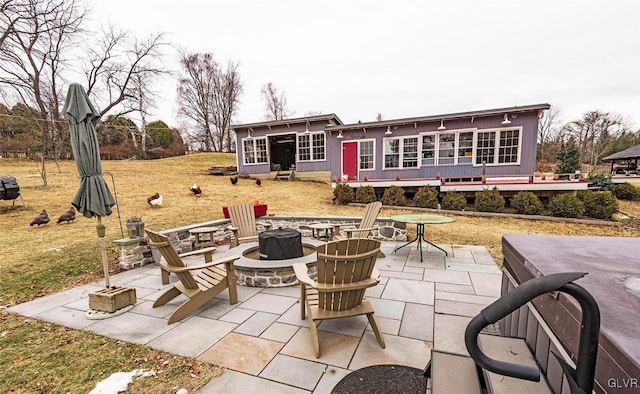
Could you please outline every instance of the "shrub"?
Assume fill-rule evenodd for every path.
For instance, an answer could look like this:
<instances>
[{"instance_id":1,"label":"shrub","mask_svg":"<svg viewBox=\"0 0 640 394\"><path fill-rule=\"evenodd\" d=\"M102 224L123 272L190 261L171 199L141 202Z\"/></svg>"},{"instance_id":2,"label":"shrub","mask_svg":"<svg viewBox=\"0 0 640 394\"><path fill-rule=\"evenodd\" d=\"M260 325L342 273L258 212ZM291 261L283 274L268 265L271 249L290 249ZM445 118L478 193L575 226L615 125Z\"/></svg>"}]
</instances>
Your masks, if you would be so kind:
<instances>
[{"instance_id":1,"label":"shrub","mask_svg":"<svg viewBox=\"0 0 640 394\"><path fill-rule=\"evenodd\" d=\"M613 191L615 186L611 180L611 178L609 175L594 173L589 175L588 179L590 187L596 188L602 191Z\"/></svg>"},{"instance_id":2,"label":"shrub","mask_svg":"<svg viewBox=\"0 0 640 394\"><path fill-rule=\"evenodd\" d=\"M580 199L575 195L571 193L563 193L555 196L550 200L548 208L553 216L561 217L574 218L581 216L584 212L584 205Z\"/></svg>"},{"instance_id":3,"label":"shrub","mask_svg":"<svg viewBox=\"0 0 640 394\"><path fill-rule=\"evenodd\" d=\"M407 202L404 194L404 190L398 186L392 186L387 188L384 193L381 201L383 205L398 206L405 206Z\"/></svg>"},{"instance_id":4,"label":"shrub","mask_svg":"<svg viewBox=\"0 0 640 394\"><path fill-rule=\"evenodd\" d=\"M415 195L413 201L417 207L428 208L438 208L438 194L436 190L432 188L427 185L420 188Z\"/></svg>"},{"instance_id":5,"label":"shrub","mask_svg":"<svg viewBox=\"0 0 640 394\"><path fill-rule=\"evenodd\" d=\"M355 194L355 198L357 202L362 203L367 203L374 202L376 201L376 197L374 189L372 186L362 186L357 189Z\"/></svg>"},{"instance_id":6,"label":"shrub","mask_svg":"<svg viewBox=\"0 0 640 394\"><path fill-rule=\"evenodd\" d=\"M464 193L451 192L447 192L442 201L441 205L442 209L450 210L454 210L461 211L465 209L467 205L466 197L465 197Z\"/></svg>"},{"instance_id":7,"label":"shrub","mask_svg":"<svg viewBox=\"0 0 640 394\"><path fill-rule=\"evenodd\" d=\"M543 205L539 199L534 193L530 192L518 192L511 200L511 207L513 207L517 213L521 214L530 215L538 215L542 213L544 209Z\"/></svg>"},{"instance_id":8,"label":"shrub","mask_svg":"<svg viewBox=\"0 0 640 394\"><path fill-rule=\"evenodd\" d=\"M627 182L616 185L613 191L614 196L619 199L626 200L635 200L640 199L640 189L636 187L630 183Z\"/></svg>"},{"instance_id":9,"label":"shrub","mask_svg":"<svg viewBox=\"0 0 640 394\"><path fill-rule=\"evenodd\" d=\"M354 201L355 195L352 187L346 184L339 183L336 187L333 192L335 198L338 204L348 204Z\"/></svg>"},{"instance_id":10,"label":"shrub","mask_svg":"<svg viewBox=\"0 0 640 394\"><path fill-rule=\"evenodd\" d=\"M593 218L602 219L609 219L613 213L618 211L619 207L617 199L609 192L598 192L588 191L588 193L584 193L582 199L584 206L586 215Z\"/></svg>"},{"instance_id":11,"label":"shrub","mask_svg":"<svg viewBox=\"0 0 640 394\"><path fill-rule=\"evenodd\" d=\"M500 212L504 208L505 204L505 200L503 196L499 193L498 189L494 187L493 189L487 189L482 191L476 192L475 197L475 202L474 204L476 211L483 212Z\"/></svg>"}]
</instances>

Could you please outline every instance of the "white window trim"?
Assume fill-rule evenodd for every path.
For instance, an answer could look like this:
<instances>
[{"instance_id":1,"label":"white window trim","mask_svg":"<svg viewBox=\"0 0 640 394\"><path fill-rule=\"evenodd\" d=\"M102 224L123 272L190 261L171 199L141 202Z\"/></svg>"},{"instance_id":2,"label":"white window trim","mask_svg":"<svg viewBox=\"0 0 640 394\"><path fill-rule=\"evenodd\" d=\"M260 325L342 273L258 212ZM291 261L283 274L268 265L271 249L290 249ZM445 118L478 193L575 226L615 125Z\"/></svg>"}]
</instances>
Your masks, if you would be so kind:
<instances>
[{"instance_id":1,"label":"white window trim","mask_svg":"<svg viewBox=\"0 0 640 394\"><path fill-rule=\"evenodd\" d=\"M246 138L242 138L242 144L243 166L255 166L269 164L270 160L270 154L269 150L268 137L264 136L265 137L253 137L249 140L252 142L254 153L253 151L256 161L251 163L246 163L247 157L244 150L244 145ZM266 156L266 162L257 162L257 151L256 146L257 148L256 140L265 140Z\"/></svg>"},{"instance_id":2,"label":"white window trim","mask_svg":"<svg viewBox=\"0 0 640 394\"><path fill-rule=\"evenodd\" d=\"M476 128L468 128L464 129L456 129L437 132L432 131L419 133L419 167L426 167L449 166L456 165L464 165L468 166L473 164L475 161L475 152L476 132L485 130L479 130ZM447 164L439 164L439 149L440 135L443 134L454 134L455 138L454 145L454 162ZM471 163L459 163L459 133L473 133L472 144L471 148L473 154ZM434 148L434 164L422 164L422 137L425 135L435 135Z\"/></svg>"},{"instance_id":3,"label":"white window trim","mask_svg":"<svg viewBox=\"0 0 640 394\"><path fill-rule=\"evenodd\" d=\"M373 139L368 139L358 140L358 170L359 172L364 171L375 171L376 169L376 139L372 138ZM373 144L373 167L371 168L364 169L360 168L360 144L363 142L372 142Z\"/></svg>"},{"instance_id":4,"label":"white window trim","mask_svg":"<svg viewBox=\"0 0 640 394\"><path fill-rule=\"evenodd\" d=\"M478 164L476 163L477 141L478 133L492 132L496 133L495 139L494 154L495 163L486 163L486 166L511 166L520 165L521 161L522 142L523 132L523 126L516 126L514 127L497 128L485 129L481 129L474 133L473 148L473 167L480 167L484 164L480 163ZM512 130L518 130L518 140L517 161L508 163L499 163L499 148L500 136L503 131L510 131Z\"/></svg>"},{"instance_id":5,"label":"white window trim","mask_svg":"<svg viewBox=\"0 0 640 394\"><path fill-rule=\"evenodd\" d=\"M327 161L327 140L326 135L323 131L318 132L309 132L308 134L304 133L296 133L296 161L305 163L318 162L323 162ZM313 142L313 138L311 137L315 134L323 134L323 139L324 159L313 159L313 148L314 150ZM309 140L309 153L312 158L308 160L300 159L300 136L304 136L308 136Z\"/></svg>"},{"instance_id":6,"label":"white window trim","mask_svg":"<svg viewBox=\"0 0 640 394\"><path fill-rule=\"evenodd\" d=\"M421 160L421 141L419 135L406 135L408 136L389 137L383 138L383 151L382 153L383 157L382 161L383 165L383 170L406 170L419 169ZM417 165L414 167L402 167L404 152L404 140L409 138L418 138L417 145ZM396 140L396 139L400 140L399 153L399 167L386 167L386 153L384 150L385 145L387 140Z\"/></svg>"}]
</instances>

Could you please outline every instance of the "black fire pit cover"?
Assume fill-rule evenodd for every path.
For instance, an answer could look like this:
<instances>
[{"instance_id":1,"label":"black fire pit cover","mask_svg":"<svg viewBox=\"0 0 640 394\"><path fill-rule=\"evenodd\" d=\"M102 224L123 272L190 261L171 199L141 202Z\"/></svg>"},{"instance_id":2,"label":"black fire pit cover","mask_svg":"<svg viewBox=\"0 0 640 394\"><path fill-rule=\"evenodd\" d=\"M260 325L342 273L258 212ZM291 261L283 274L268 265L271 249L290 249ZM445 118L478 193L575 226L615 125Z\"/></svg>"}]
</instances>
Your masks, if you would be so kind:
<instances>
[{"instance_id":1,"label":"black fire pit cover","mask_svg":"<svg viewBox=\"0 0 640 394\"><path fill-rule=\"evenodd\" d=\"M299 231L292 229L285 229L279 228L277 229L263 232L259 234L259 243L260 259L265 260L278 260L302 257L303 253L301 241L301 234Z\"/></svg>"}]
</instances>

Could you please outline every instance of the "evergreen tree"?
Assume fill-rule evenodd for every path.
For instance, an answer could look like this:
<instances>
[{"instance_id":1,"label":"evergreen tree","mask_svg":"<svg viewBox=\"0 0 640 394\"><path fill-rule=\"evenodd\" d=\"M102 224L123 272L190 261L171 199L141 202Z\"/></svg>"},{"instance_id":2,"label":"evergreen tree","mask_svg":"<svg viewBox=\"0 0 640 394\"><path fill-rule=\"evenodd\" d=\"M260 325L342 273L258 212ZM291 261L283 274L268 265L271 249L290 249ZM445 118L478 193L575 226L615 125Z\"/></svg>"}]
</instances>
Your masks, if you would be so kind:
<instances>
[{"instance_id":1,"label":"evergreen tree","mask_svg":"<svg viewBox=\"0 0 640 394\"><path fill-rule=\"evenodd\" d=\"M555 172L559 174L563 174L574 173L575 171L580 169L580 156L579 152L578 147L573 138L570 138L567 142L563 142L558 152L557 157L560 162Z\"/></svg>"}]
</instances>

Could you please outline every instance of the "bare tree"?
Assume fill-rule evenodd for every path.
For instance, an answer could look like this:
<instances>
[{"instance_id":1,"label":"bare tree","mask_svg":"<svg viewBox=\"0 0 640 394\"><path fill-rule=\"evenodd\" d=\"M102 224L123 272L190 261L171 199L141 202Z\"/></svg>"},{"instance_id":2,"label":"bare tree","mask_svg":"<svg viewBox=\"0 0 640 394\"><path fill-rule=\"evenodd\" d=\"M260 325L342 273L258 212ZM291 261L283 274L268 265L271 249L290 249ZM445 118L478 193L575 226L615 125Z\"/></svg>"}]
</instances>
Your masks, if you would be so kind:
<instances>
[{"instance_id":1,"label":"bare tree","mask_svg":"<svg viewBox=\"0 0 640 394\"><path fill-rule=\"evenodd\" d=\"M164 35L160 33L151 35L144 39L131 38L128 32L118 30L111 25L103 34L101 41L97 46L88 48L89 63L85 70L87 81L87 92L97 97L98 107L102 109L100 115L101 117L107 113L114 113L118 116L141 110L141 101L145 102L145 107L153 107L154 103L149 101L153 94L152 86L156 80L171 73L162 64L162 50L168 45L164 40Z\"/></svg>"},{"instance_id":2,"label":"bare tree","mask_svg":"<svg viewBox=\"0 0 640 394\"><path fill-rule=\"evenodd\" d=\"M266 111L265 118L271 120L282 120L293 114L293 112L287 110L287 99L284 91L278 93L278 90L272 82L270 82L263 86L261 92Z\"/></svg>"},{"instance_id":3,"label":"bare tree","mask_svg":"<svg viewBox=\"0 0 640 394\"><path fill-rule=\"evenodd\" d=\"M601 112L597 110L584 113L582 119L568 123L563 128L563 132L575 139L578 145L582 162L587 162L593 165L598 164L603 154L618 136L630 129L627 126L620 115Z\"/></svg>"},{"instance_id":4,"label":"bare tree","mask_svg":"<svg viewBox=\"0 0 640 394\"><path fill-rule=\"evenodd\" d=\"M179 115L191 123L195 125L195 132L189 133L189 142L195 142L201 145L203 149L217 151L231 150L232 140L230 133L230 126L239 104L239 98L242 91L242 85L237 69L238 63L229 62L224 70L211 53L199 54L188 54L182 51L180 55L183 72L178 81L178 93Z\"/></svg>"},{"instance_id":5,"label":"bare tree","mask_svg":"<svg viewBox=\"0 0 640 394\"><path fill-rule=\"evenodd\" d=\"M544 113L538 120L538 147L537 156L539 160L548 160L544 153L547 146L554 138L560 135L561 128L559 124L560 122L561 112L560 108L556 106L552 106L549 110Z\"/></svg>"},{"instance_id":6,"label":"bare tree","mask_svg":"<svg viewBox=\"0 0 640 394\"><path fill-rule=\"evenodd\" d=\"M0 47L0 83L15 99L37 109L39 113L39 131L43 142L40 171L43 184L47 185L45 159L48 155L57 158L60 147L59 141L63 139L60 134L65 130L55 125L61 118L59 110L62 104L62 93L59 85L61 72L68 60L64 55L76 41L81 31L81 26L87 12L85 8L74 0L23 0L6 2L2 7L2 41Z\"/></svg>"}]
</instances>

